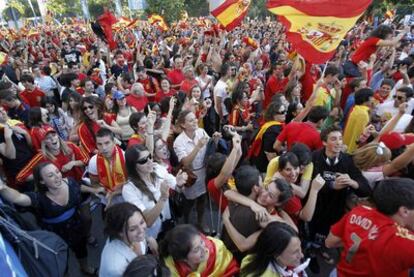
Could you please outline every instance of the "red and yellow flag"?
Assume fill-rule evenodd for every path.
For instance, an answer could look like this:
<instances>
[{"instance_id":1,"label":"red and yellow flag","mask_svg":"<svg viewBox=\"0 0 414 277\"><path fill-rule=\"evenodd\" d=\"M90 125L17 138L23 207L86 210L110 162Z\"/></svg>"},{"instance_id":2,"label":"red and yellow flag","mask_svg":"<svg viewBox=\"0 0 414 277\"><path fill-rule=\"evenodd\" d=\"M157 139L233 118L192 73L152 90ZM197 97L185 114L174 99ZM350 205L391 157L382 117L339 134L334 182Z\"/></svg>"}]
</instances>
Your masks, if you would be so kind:
<instances>
[{"instance_id":1,"label":"red and yellow flag","mask_svg":"<svg viewBox=\"0 0 414 277\"><path fill-rule=\"evenodd\" d=\"M269 11L279 16L278 18L287 29L287 39L292 44L293 48L309 62L318 64L323 63L330 59L334 54L336 49L346 34L355 24L358 19L365 11L370 4L372 0L361 0L357 1L341 0L315 0L311 1L297 0L268 0L267 7Z\"/></svg>"},{"instance_id":2,"label":"red and yellow flag","mask_svg":"<svg viewBox=\"0 0 414 277\"><path fill-rule=\"evenodd\" d=\"M161 30L163 31L167 31L168 30L168 26L165 21L163 17L159 15L155 14L151 14L153 15L149 16L148 21L151 25L156 26Z\"/></svg>"},{"instance_id":3,"label":"red and yellow flag","mask_svg":"<svg viewBox=\"0 0 414 277\"><path fill-rule=\"evenodd\" d=\"M216 6L211 10L211 14L224 26L227 31L230 31L239 25L246 15L251 2L250 0L222 0L221 3L215 4ZM218 1L213 1L216 2Z\"/></svg>"}]
</instances>

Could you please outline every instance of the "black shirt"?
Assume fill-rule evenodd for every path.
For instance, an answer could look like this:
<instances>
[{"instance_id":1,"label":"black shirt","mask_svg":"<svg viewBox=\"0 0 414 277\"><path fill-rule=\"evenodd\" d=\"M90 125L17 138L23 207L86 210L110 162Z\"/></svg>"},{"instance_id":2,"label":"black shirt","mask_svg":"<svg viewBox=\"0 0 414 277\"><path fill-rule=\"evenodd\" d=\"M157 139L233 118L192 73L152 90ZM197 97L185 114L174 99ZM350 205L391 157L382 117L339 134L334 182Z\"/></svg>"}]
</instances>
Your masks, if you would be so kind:
<instances>
[{"instance_id":1,"label":"black shirt","mask_svg":"<svg viewBox=\"0 0 414 277\"><path fill-rule=\"evenodd\" d=\"M16 149L16 159L9 159L0 154L3 161L3 166L5 173L8 178L15 178L22 168L30 161L33 156L33 152L31 147L28 144L25 137L19 134L17 136L13 131L12 140L14 145ZM0 143L5 143L4 133L5 132L1 131L0 136Z\"/></svg>"},{"instance_id":2,"label":"black shirt","mask_svg":"<svg viewBox=\"0 0 414 277\"><path fill-rule=\"evenodd\" d=\"M346 213L346 200L349 194L354 193L360 197L368 197L371 193L371 189L367 181L359 169L355 166L351 155L341 152L337 160L327 160L325 153L325 148L313 152L313 156L312 158L314 166L313 177L319 174L322 176L327 173L341 173L348 174L352 180L356 181L359 185L359 188L355 190L349 187L340 190L336 190L327 184L319 191L313 218L309 225L311 233L311 235L317 233L326 236L329 232L330 226L337 222Z\"/></svg>"},{"instance_id":3,"label":"black shirt","mask_svg":"<svg viewBox=\"0 0 414 277\"><path fill-rule=\"evenodd\" d=\"M252 164L257 167L257 169L261 172L266 172L269 161L265 153L265 152L272 153L276 153L276 152L273 147L274 144L278 136L281 132L282 130L282 126L280 125L275 125L268 128L263 135L262 139L262 143L261 150L259 154L259 156L252 158Z\"/></svg>"}]
</instances>

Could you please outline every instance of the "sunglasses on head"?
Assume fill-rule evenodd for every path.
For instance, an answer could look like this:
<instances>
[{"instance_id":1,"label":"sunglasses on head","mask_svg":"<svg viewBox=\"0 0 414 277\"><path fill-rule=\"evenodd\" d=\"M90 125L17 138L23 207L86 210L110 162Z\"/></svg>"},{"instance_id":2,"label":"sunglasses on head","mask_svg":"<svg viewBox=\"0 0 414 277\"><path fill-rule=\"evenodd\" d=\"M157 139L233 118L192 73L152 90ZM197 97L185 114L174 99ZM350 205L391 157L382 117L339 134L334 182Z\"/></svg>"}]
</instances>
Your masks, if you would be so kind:
<instances>
[{"instance_id":1,"label":"sunglasses on head","mask_svg":"<svg viewBox=\"0 0 414 277\"><path fill-rule=\"evenodd\" d=\"M87 106L85 106L84 105L83 110L93 109L95 107L91 105Z\"/></svg>"},{"instance_id":2,"label":"sunglasses on head","mask_svg":"<svg viewBox=\"0 0 414 277\"><path fill-rule=\"evenodd\" d=\"M150 160L151 159L152 161L152 155L150 154L145 158L141 159L136 162L137 163L142 165L147 163L149 159Z\"/></svg>"}]
</instances>

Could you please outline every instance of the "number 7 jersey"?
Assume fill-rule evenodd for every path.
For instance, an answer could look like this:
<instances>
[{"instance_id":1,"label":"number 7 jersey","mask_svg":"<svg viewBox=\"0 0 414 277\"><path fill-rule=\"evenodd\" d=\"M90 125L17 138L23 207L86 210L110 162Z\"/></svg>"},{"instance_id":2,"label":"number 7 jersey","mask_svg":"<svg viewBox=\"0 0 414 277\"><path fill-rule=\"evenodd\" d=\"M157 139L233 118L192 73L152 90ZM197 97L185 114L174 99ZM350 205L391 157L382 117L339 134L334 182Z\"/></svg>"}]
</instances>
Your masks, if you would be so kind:
<instances>
[{"instance_id":1,"label":"number 7 jersey","mask_svg":"<svg viewBox=\"0 0 414 277\"><path fill-rule=\"evenodd\" d=\"M331 233L336 236L341 238L344 248L341 254L340 260L337 266L338 277L349 276L356 277L360 276L373 277L397 277L408 276L408 272L410 268L414 267L414 233L402 227L389 217L377 211L376 209L365 206L360 206L353 209L338 222L332 226Z\"/></svg>"}]
</instances>

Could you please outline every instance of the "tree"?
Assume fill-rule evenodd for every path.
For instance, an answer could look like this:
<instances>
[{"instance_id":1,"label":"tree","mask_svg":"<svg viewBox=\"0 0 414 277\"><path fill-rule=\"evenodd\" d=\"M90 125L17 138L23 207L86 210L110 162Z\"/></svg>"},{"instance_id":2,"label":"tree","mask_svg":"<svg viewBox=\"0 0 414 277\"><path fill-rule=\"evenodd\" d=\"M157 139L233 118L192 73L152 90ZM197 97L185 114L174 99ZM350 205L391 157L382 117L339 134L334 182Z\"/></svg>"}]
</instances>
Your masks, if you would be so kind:
<instances>
[{"instance_id":1,"label":"tree","mask_svg":"<svg viewBox=\"0 0 414 277\"><path fill-rule=\"evenodd\" d=\"M189 16L192 17L208 16L209 14L209 8L208 1L204 0L186 0L184 1L185 5L184 9L188 12Z\"/></svg>"},{"instance_id":2,"label":"tree","mask_svg":"<svg viewBox=\"0 0 414 277\"><path fill-rule=\"evenodd\" d=\"M185 1L183 0L147 0L147 6L146 13L149 15L155 13L160 15L163 16L166 21L170 23L179 20L183 11L184 11Z\"/></svg>"}]
</instances>

